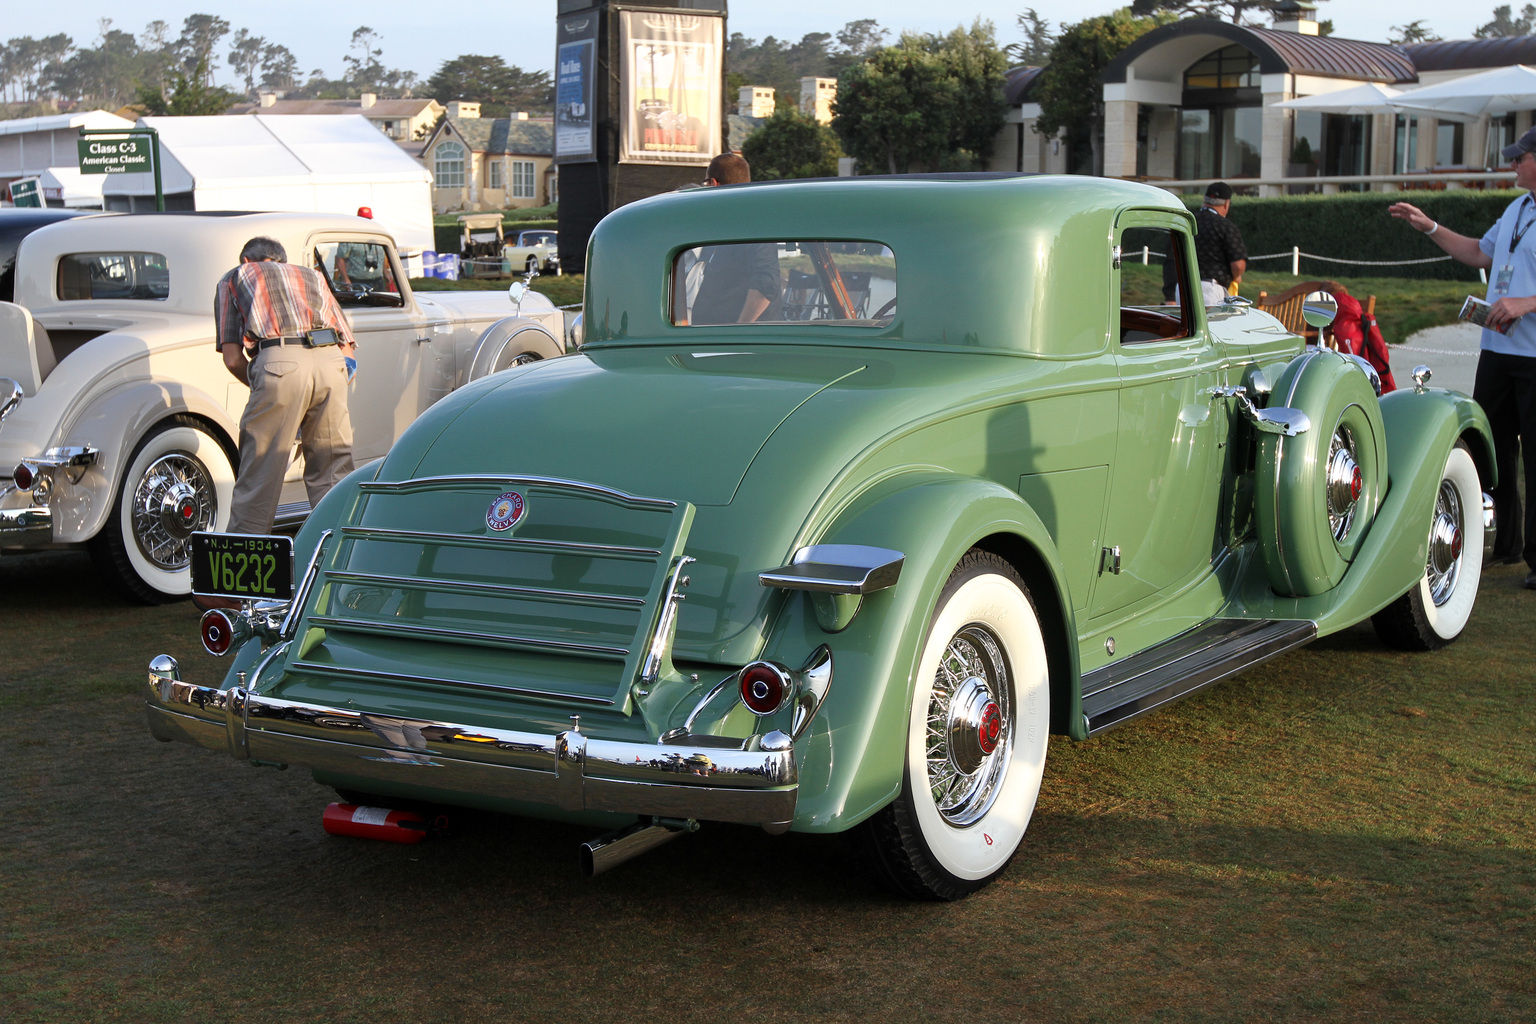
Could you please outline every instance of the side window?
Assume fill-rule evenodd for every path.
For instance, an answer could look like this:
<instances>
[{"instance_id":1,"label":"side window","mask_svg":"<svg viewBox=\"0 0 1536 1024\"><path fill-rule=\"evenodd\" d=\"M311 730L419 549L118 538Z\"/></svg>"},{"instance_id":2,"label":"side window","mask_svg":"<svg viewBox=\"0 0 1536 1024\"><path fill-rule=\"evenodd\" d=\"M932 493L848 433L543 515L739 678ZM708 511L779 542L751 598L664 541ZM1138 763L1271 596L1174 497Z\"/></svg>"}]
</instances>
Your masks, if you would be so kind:
<instances>
[{"instance_id":1,"label":"side window","mask_svg":"<svg viewBox=\"0 0 1536 1024\"><path fill-rule=\"evenodd\" d=\"M56 286L59 300L134 299L165 300L169 293L169 274L165 256L155 253L131 252L65 254L59 261Z\"/></svg>"},{"instance_id":2,"label":"side window","mask_svg":"<svg viewBox=\"0 0 1536 1024\"><path fill-rule=\"evenodd\" d=\"M314 268L326 277L338 302L343 305L376 305L381 303L368 299L372 293L399 293L386 245L374 242L323 242L316 246L314 252Z\"/></svg>"},{"instance_id":3,"label":"side window","mask_svg":"<svg viewBox=\"0 0 1536 1024\"><path fill-rule=\"evenodd\" d=\"M1124 345L1189 337L1194 334L1193 298L1187 277L1184 253L1185 236L1168 228L1136 226L1125 229L1121 237L1120 298L1120 339Z\"/></svg>"}]
</instances>

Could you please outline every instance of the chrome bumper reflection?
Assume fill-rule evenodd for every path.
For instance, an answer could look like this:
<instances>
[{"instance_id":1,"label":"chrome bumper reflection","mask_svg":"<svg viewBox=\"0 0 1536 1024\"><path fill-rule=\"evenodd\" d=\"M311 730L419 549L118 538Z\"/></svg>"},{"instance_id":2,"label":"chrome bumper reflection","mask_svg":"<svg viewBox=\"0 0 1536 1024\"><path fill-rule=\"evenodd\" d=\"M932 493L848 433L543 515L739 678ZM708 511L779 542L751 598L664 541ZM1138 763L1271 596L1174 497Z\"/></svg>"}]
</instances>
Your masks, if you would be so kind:
<instances>
[{"instance_id":1,"label":"chrome bumper reflection","mask_svg":"<svg viewBox=\"0 0 1536 1024\"><path fill-rule=\"evenodd\" d=\"M10 545L23 544L45 544L51 542L53 537L53 525L52 510L47 507L29 507L16 509L0 509L0 544Z\"/></svg>"},{"instance_id":2,"label":"chrome bumper reflection","mask_svg":"<svg viewBox=\"0 0 1536 1024\"><path fill-rule=\"evenodd\" d=\"M570 811L602 811L754 824L774 833L789 829L799 785L791 738L777 731L748 742L752 749L684 742L651 744L603 740L573 729L551 735L402 718L283 700L252 693L238 685L225 690L183 683L175 660L163 654L150 662L146 708L150 731L158 740L177 740L231 753L237 759L300 765L317 770L517 801L540 803Z\"/></svg>"}]
</instances>

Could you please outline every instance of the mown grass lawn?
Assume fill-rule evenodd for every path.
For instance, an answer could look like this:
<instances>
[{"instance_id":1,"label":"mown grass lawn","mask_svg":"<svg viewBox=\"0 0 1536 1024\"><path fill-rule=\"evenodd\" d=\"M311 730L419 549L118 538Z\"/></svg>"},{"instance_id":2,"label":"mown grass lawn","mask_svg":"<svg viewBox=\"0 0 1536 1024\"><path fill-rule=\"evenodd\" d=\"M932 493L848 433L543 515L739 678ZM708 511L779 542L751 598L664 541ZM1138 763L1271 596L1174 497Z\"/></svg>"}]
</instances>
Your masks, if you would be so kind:
<instances>
[{"instance_id":1,"label":"mown grass lawn","mask_svg":"<svg viewBox=\"0 0 1536 1024\"><path fill-rule=\"evenodd\" d=\"M0 558L0 616L11 656L0 667L0 1018L8 1022L195 1021L355 1022L588 1019L622 1021L1458 1021L1521 1022L1536 1019L1536 767L1536 719L1530 651L1536 594L1520 589L1523 566L1490 570L1466 635L1444 652L1415 657L1383 650L1368 625L1348 630L1085 744L1054 738L1041 799L1023 848L998 883L953 905L914 904L887 897L835 839L711 825L590 882L577 875L575 849L590 830L483 815L455 815L455 835L405 847L325 836L318 820L331 795L298 770L279 772L147 736L138 693L149 657L171 651L194 682L217 681L221 664L198 652L190 606L132 608L117 604L81 554L53 553Z\"/></svg>"}]
</instances>

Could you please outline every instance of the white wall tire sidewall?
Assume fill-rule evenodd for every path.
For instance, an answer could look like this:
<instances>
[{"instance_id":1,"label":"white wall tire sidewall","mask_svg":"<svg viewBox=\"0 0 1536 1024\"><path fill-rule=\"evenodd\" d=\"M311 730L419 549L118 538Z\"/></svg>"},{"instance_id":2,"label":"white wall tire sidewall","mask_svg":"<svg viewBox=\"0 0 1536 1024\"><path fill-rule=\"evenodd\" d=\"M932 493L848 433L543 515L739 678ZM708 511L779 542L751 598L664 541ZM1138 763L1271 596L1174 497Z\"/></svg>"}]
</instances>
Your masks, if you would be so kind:
<instances>
[{"instance_id":1,"label":"white wall tire sidewall","mask_svg":"<svg viewBox=\"0 0 1536 1024\"><path fill-rule=\"evenodd\" d=\"M971 578L959 587L935 617L919 665L909 725L907 762L913 809L925 843L938 865L957 878L973 880L989 877L1005 865L1021 841L1033 811L1042 781L1049 727L1048 667L1043 637L1036 614L1016 584L1001 575L988 573ZM1007 660L1014 691L1013 749L1011 762L992 806L981 819L964 829L952 826L940 816L927 781L925 729L933 680L950 639L964 627L980 621L995 633Z\"/></svg>"},{"instance_id":2,"label":"white wall tire sidewall","mask_svg":"<svg viewBox=\"0 0 1536 1024\"><path fill-rule=\"evenodd\" d=\"M201 464L213 483L216 497L215 531L225 531L230 517L235 474L227 454L219 443L207 433L190 426L174 426L150 437L136 454L122 480L116 515L126 557L136 575L147 585L167 595L185 595L191 592L189 571L168 572L151 562L140 549L134 533L132 511L133 496L149 466L166 455L176 453L190 456Z\"/></svg>"},{"instance_id":3,"label":"white wall tire sidewall","mask_svg":"<svg viewBox=\"0 0 1536 1024\"><path fill-rule=\"evenodd\" d=\"M1461 574L1451 595L1444 604L1437 606L1433 603L1427 571L1419 584L1419 596L1426 622L1436 636L1445 641L1452 640L1460 634L1468 622L1477 596L1483 556L1482 493L1480 480L1475 464L1466 449L1458 445L1450 450L1441 479L1451 482L1457 491L1461 506L1461 522L1457 524L1462 533Z\"/></svg>"}]
</instances>

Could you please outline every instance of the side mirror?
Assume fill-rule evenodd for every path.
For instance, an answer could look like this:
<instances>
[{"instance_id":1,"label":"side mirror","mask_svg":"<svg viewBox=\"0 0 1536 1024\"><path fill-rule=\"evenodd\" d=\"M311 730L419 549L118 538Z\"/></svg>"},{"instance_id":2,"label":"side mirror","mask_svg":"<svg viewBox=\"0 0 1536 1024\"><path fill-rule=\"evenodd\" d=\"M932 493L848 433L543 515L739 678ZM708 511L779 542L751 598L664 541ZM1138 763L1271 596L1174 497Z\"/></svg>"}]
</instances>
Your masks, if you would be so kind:
<instances>
[{"instance_id":1,"label":"side mirror","mask_svg":"<svg viewBox=\"0 0 1536 1024\"><path fill-rule=\"evenodd\" d=\"M1338 305L1334 296L1327 292L1317 291L1304 296L1302 311L1303 318L1308 325L1320 329L1331 324L1337 314Z\"/></svg>"},{"instance_id":2,"label":"side mirror","mask_svg":"<svg viewBox=\"0 0 1536 1024\"><path fill-rule=\"evenodd\" d=\"M508 287L508 295L515 308L515 315L520 315L520 305L528 289L527 284L521 281L515 281Z\"/></svg>"}]
</instances>

